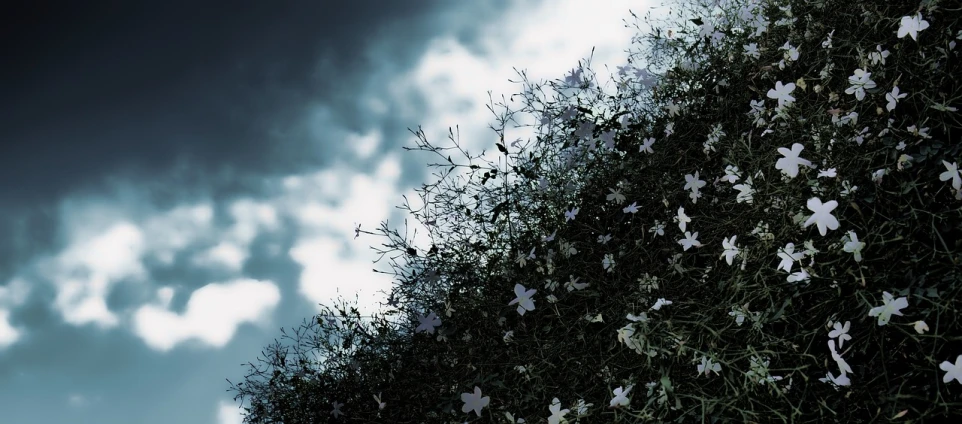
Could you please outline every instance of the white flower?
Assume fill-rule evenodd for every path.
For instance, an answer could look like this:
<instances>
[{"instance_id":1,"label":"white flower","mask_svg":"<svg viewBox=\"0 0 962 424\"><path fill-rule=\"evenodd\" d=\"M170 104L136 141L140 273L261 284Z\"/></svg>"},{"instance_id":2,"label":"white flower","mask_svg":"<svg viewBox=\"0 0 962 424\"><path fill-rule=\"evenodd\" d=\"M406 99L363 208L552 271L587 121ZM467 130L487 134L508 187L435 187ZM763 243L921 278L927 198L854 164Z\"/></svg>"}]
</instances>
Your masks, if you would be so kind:
<instances>
[{"instance_id":1,"label":"white flower","mask_svg":"<svg viewBox=\"0 0 962 424\"><path fill-rule=\"evenodd\" d=\"M603 269L607 270L608 272L612 272L615 265L614 259L612 254L605 254L603 260Z\"/></svg>"},{"instance_id":2,"label":"white flower","mask_svg":"<svg viewBox=\"0 0 962 424\"><path fill-rule=\"evenodd\" d=\"M919 320L914 323L914 327L915 331L919 334L925 334L923 333L929 330L929 329L928 325L923 321Z\"/></svg>"},{"instance_id":3,"label":"white flower","mask_svg":"<svg viewBox=\"0 0 962 424\"><path fill-rule=\"evenodd\" d=\"M845 90L845 94L854 94L859 101L863 100L865 95L865 89L871 89L876 87L876 83L870 79L871 73L861 69L856 69L853 75L849 77L849 82L851 86Z\"/></svg>"},{"instance_id":4,"label":"white flower","mask_svg":"<svg viewBox=\"0 0 962 424\"><path fill-rule=\"evenodd\" d=\"M892 314L902 316L901 309L906 308L908 304L906 297L901 297L895 300L890 292L883 292L883 305L871 309L868 315L871 317L878 317L878 325L881 326L886 325L889 321Z\"/></svg>"},{"instance_id":5,"label":"white flower","mask_svg":"<svg viewBox=\"0 0 962 424\"><path fill-rule=\"evenodd\" d=\"M854 258L856 262L860 262L862 259L861 250L865 247L865 243L858 240L857 234L853 231L848 231L847 235L841 240L844 242L843 251L854 254Z\"/></svg>"},{"instance_id":6,"label":"white flower","mask_svg":"<svg viewBox=\"0 0 962 424\"><path fill-rule=\"evenodd\" d=\"M810 276L806 270L802 269L798 271L787 276L787 281L792 283L796 282L807 281Z\"/></svg>"},{"instance_id":7,"label":"white flower","mask_svg":"<svg viewBox=\"0 0 962 424\"><path fill-rule=\"evenodd\" d=\"M663 298L659 298L656 302L650 309L651 310L660 310L662 306L665 306L670 305L674 302L665 299Z\"/></svg>"},{"instance_id":8,"label":"white flower","mask_svg":"<svg viewBox=\"0 0 962 424\"><path fill-rule=\"evenodd\" d=\"M574 208L569 211L567 211L563 214L565 215L566 222L570 220L574 220L579 211L579 208Z\"/></svg>"},{"instance_id":9,"label":"white flower","mask_svg":"<svg viewBox=\"0 0 962 424\"><path fill-rule=\"evenodd\" d=\"M629 406L630 400L627 396L633 386L629 385L626 389L621 386L613 390L614 396L610 402L609 407Z\"/></svg>"},{"instance_id":10,"label":"white flower","mask_svg":"<svg viewBox=\"0 0 962 424\"><path fill-rule=\"evenodd\" d=\"M680 110L680 106L672 102L669 103L669 104L664 107L669 110L669 117L677 116L678 115Z\"/></svg>"},{"instance_id":11,"label":"white flower","mask_svg":"<svg viewBox=\"0 0 962 424\"><path fill-rule=\"evenodd\" d=\"M688 174L685 175L686 184L684 186L684 190L692 190L692 197L693 203L695 203L699 193L699 188L706 186L706 181L699 179L699 173L697 170L694 175Z\"/></svg>"},{"instance_id":12,"label":"white flower","mask_svg":"<svg viewBox=\"0 0 962 424\"><path fill-rule=\"evenodd\" d=\"M381 393L378 393L380 394L374 396L374 398L378 404L378 408L379 410L383 410L386 406L386 403L382 402L381 397Z\"/></svg>"},{"instance_id":13,"label":"white flower","mask_svg":"<svg viewBox=\"0 0 962 424\"><path fill-rule=\"evenodd\" d=\"M776 99L779 107L794 102L795 98L790 95L796 86L794 83L790 83L783 85L781 81L777 81L774 89L770 89L767 94L767 98Z\"/></svg>"},{"instance_id":14,"label":"white flower","mask_svg":"<svg viewBox=\"0 0 962 424\"><path fill-rule=\"evenodd\" d=\"M551 405L549 407L549 411L553 414L548 417L548 424L558 424L562 422L566 422L564 417L569 411L569 409L561 409L561 404L559 398L554 398Z\"/></svg>"},{"instance_id":15,"label":"white flower","mask_svg":"<svg viewBox=\"0 0 962 424\"><path fill-rule=\"evenodd\" d=\"M626 197L620 193L620 190L612 189L608 189L612 192L606 196L606 201L612 201L615 203L622 203L626 201Z\"/></svg>"},{"instance_id":16,"label":"white flower","mask_svg":"<svg viewBox=\"0 0 962 424\"><path fill-rule=\"evenodd\" d=\"M607 235L599 235L597 239L597 242L601 244L605 244L611 240L612 238L613 237L609 234L605 234Z\"/></svg>"},{"instance_id":17,"label":"white flower","mask_svg":"<svg viewBox=\"0 0 962 424\"><path fill-rule=\"evenodd\" d=\"M649 154L653 153L653 149L651 147L655 141L655 139L650 137L644 139L642 144L639 149L639 153L644 152L649 153Z\"/></svg>"},{"instance_id":18,"label":"white flower","mask_svg":"<svg viewBox=\"0 0 962 424\"><path fill-rule=\"evenodd\" d=\"M898 102L898 100L906 97L908 93L900 93L899 86L894 86L890 93L886 93L885 97L887 101L886 110L890 111L894 110Z\"/></svg>"},{"instance_id":19,"label":"white flower","mask_svg":"<svg viewBox=\"0 0 962 424\"><path fill-rule=\"evenodd\" d=\"M777 151L785 157L777 160L775 167L780 170L791 178L793 178L798 175L800 165L811 167L812 163L806 159L798 157L804 148L804 146L798 143L794 143L790 149L786 148L778 148Z\"/></svg>"},{"instance_id":20,"label":"white flower","mask_svg":"<svg viewBox=\"0 0 962 424\"><path fill-rule=\"evenodd\" d=\"M847 333L850 328L850 321L846 321L844 326L839 322L835 322L833 326L834 330L830 331L829 336L831 338L838 338L839 342L838 346L841 349L845 340L851 340L851 336Z\"/></svg>"},{"instance_id":21,"label":"white flower","mask_svg":"<svg viewBox=\"0 0 962 424\"><path fill-rule=\"evenodd\" d=\"M462 412L467 413L473 409L479 418L481 415L481 409L489 405L490 399L488 396L482 397L481 389L475 385L474 389L474 393L461 393L461 400L465 403L462 407Z\"/></svg>"},{"instance_id":22,"label":"white flower","mask_svg":"<svg viewBox=\"0 0 962 424\"><path fill-rule=\"evenodd\" d=\"M834 384L838 386L847 386L851 385L850 380L845 372L841 373L837 379L831 372L828 372L825 378L818 379L823 382L827 382L831 381Z\"/></svg>"},{"instance_id":23,"label":"white flower","mask_svg":"<svg viewBox=\"0 0 962 424\"><path fill-rule=\"evenodd\" d=\"M526 290L525 287L520 284L516 284L514 291L517 297L509 303L509 306L518 303L519 305L517 310L520 315L524 315L526 311L531 311L535 309L535 305L531 297L536 293L536 289L532 289Z\"/></svg>"},{"instance_id":24,"label":"white flower","mask_svg":"<svg viewBox=\"0 0 962 424\"><path fill-rule=\"evenodd\" d=\"M432 335L435 331L435 327L441 325L441 321L434 312L430 312L430 313L426 318L423 314L419 314L418 320L420 324L415 331L418 332L424 331Z\"/></svg>"},{"instance_id":25,"label":"white flower","mask_svg":"<svg viewBox=\"0 0 962 424\"><path fill-rule=\"evenodd\" d=\"M734 257L739 253L740 249L735 245L735 241L738 235L733 235L730 239L726 237L723 240L723 247L724 251L720 257L725 257L728 265L732 265Z\"/></svg>"},{"instance_id":26,"label":"white flower","mask_svg":"<svg viewBox=\"0 0 962 424\"><path fill-rule=\"evenodd\" d=\"M941 173L939 177L940 181L945 181L952 180L951 185L954 190L958 191L962 190L962 174L959 170L956 162L950 163L944 160L943 159L943 164L947 169L945 172Z\"/></svg>"},{"instance_id":27,"label":"white flower","mask_svg":"<svg viewBox=\"0 0 962 424\"><path fill-rule=\"evenodd\" d=\"M659 235L663 236L664 234L664 230L665 224L660 221L656 220L655 225L650 228L648 232L653 233L657 236Z\"/></svg>"},{"instance_id":28,"label":"white flower","mask_svg":"<svg viewBox=\"0 0 962 424\"><path fill-rule=\"evenodd\" d=\"M702 247L701 243L697 239L699 232L692 234L686 230L684 239L678 241L678 244L682 245L684 251L688 250L692 247Z\"/></svg>"},{"instance_id":29,"label":"white flower","mask_svg":"<svg viewBox=\"0 0 962 424\"><path fill-rule=\"evenodd\" d=\"M509 412L507 411L505 412L505 416L510 424L523 424L527 422L522 418L518 418L515 421L515 417Z\"/></svg>"},{"instance_id":30,"label":"white flower","mask_svg":"<svg viewBox=\"0 0 962 424\"><path fill-rule=\"evenodd\" d=\"M727 165L725 171L725 175L719 179L722 181L726 181L733 184L740 178L741 174L737 166Z\"/></svg>"},{"instance_id":31,"label":"white flower","mask_svg":"<svg viewBox=\"0 0 962 424\"><path fill-rule=\"evenodd\" d=\"M824 203L818 198L810 198L807 202L807 207L814 213L802 225L806 228L814 223L822 236L826 235L827 229L836 230L839 225L839 221L831 213L838 205L838 201L832 200Z\"/></svg>"},{"instance_id":32,"label":"white flower","mask_svg":"<svg viewBox=\"0 0 962 424\"><path fill-rule=\"evenodd\" d=\"M339 415L344 415L341 411L340 409L344 404L336 401L332 403L333 407L333 410L329 413L333 415L334 415L335 419L339 417Z\"/></svg>"},{"instance_id":33,"label":"white flower","mask_svg":"<svg viewBox=\"0 0 962 424\"><path fill-rule=\"evenodd\" d=\"M836 168L830 168L830 169L819 171L818 175L816 176L819 178L827 177L828 178L833 178L837 177Z\"/></svg>"},{"instance_id":34,"label":"white flower","mask_svg":"<svg viewBox=\"0 0 962 424\"><path fill-rule=\"evenodd\" d=\"M579 400L575 406L577 415L582 416L587 414L588 408L589 407L594 405L590 403L586 404L584 400L585 399L579 399Z\"/></svg>"},{"instance_id":35,"label":"white flower","mask_svg":"<svg viewBox=\"0 0 962 424\"><path fill-rule=\"evenodd\" d=\"M686 215L683 207L679 207L677 214L676 220L681 231L685 231L686 229L687 223L691 222L691 219Z\"/></svg>"},{"instance_id":36,"label":"white flower","mask_svg":"<svg viewBox=\"0 0 962 424\"><path fill-rule=\"evenodd\" d=\"M710 359L702 355L701 362L697 367L698 375L704 374L709 377L710 372L715 372L717 376L721 370L721 366L719 363L715 363Z\"/></svg>"},{"instance_id":37,"label":"white flower","mask_svg":"<svg viewBox=\"0 0 962 424\"><path fill-rule=\"evenodd\" d=\"M569 275L570 281L564 284L566 288L569 292L575 290L581 290L589 286L589 283L578 283L580 277L575 278L573 275Z\"/></svg>"},{"instance_id":38,"label":"white flower","mask_svg":"<svg viewBox=\"0 0 962 424\"><path fill-rule=\"evenodd\" d=\"M624 208L623 211L625 213L631 213L633 214L638 212L637 202L633 202L632 204Z\"/></svg>"},{"instance_id":39,"label":"white flower","mask_svg":"<svg viewBox=\"0 0 962 424\"><path fill-rule=\"evenodd\" d=\"M618 341L625 343L626 346L630 348L640 352L641 346L638 345L632 337L635 333L635 328L633 324L629 324L617 330L618 337Z\"/></svg>"},{"instance_id":40,"label":"white flower","mask_svg":"<svg viewBox=\"0 0 962 424\"><path fill-rule=\"evenodd\" d=\"M752 57L756 59L760 58L760 53L758 49L757 43L752 43L743 45L744 53L748 56Z\"/></svg>"},{"instance_id":41,"label":"white flower","mask_svg":"<svg viewBox=\"0 0 962 424\"><path fill-rule=\"evenodd\" d=\"M776 269L784 269L786 272L791 273L791 269L795 262L802 260L805 256L805 252L795 252L795 247L794 243L787 243L786 245L777 255L781 260Z\"/></svg>"},{"instance_id":42,"label":"white flower","mask_svg":"<svg viewBox=\"0 0 962 424\"><path fill-rule=\"evenodd\" d=\"M905 16L901 18L900 26L897 33L898 38L903 38L907 35L911 36L913 40L917 41L917 33L929 27L929 23L921 18L921 13L917 13L916 16Z\"/></svg>"},{"instance_id":43,"label":"white flower","mask_svg":"<svg viewBox=\"0 0 962 424\"><path fill-rule=\"evenodd\" d=\"M956 359L954 366L951 362L945 361L940 364L940 369L947 372L943 377L943 382L948 383L954 379L962 385L962 355L959 355Z\"/></svg>"},{"instance_id":44,"label":"white flower","mask_svg":"<svg viewBox=\"0 0 962 424\"><path fill-rule=\"evenodd\" d=\"M851 368L847 363L835 349L835 340L829 340L828 343L831 353L833 360L835 360L840 370L844 374L851 373L853 372Z\"/></svg>"},{"instance_id":45,"label":"white flower","mask_svg":"<svg viewBox=\"0 0 962 424\"><path fill-rule=\"evenodd\" d=\"M787 42L779 49L785 51L784 56L784 60L789 61L794 61L798 60L799 54L797 48L793 46L788 42Z\"/></svg>"},{"instance_id":46,"label":"white flower","mask_svg":"<svg viewBox=\"0 0 962 424\"><path fill-rule=\"evenodd\" d=\"M740 192L736 196L736 203L745 203L752 204L754 191L752 184L752 178L748 177L744 184L737 184L732 187Z\"/></svg>"},{"instance_id":47,"label":"white flower","mask_svg":"<svg viewBox=\"0 0 962 424\"><path fill-rule=\"evenodd\" d=\"M733 310L729 312L729 316L731 316L735 317L736 323L739 327L740 326L742 325L746 317L745 313L739 310L734 310L733 308Z\"/></svg>"},{"instance_id":48,"label":"white flower","mask_svg":"<svg viewBox=\"0 0 962 424\"><path fill-rule=\"evenodd\" d=\"M869 58L874 66L879 63L886 64L885 59L891 53L887 50L882 50L881 45L877 45L876 52L869 53Z\"/></svg>"},{"instance_id":49,"label":"white flower","mask_svg":"<svg viewBox=\"0 0 962 424\"><path fill-rule=\"evenodd\" d=\"M832 37L834 33L835 30L832 30L828 35L826 40L821 43L823 44L821 44L823 48L832 48Z\"/></svg>"}]
</instances>

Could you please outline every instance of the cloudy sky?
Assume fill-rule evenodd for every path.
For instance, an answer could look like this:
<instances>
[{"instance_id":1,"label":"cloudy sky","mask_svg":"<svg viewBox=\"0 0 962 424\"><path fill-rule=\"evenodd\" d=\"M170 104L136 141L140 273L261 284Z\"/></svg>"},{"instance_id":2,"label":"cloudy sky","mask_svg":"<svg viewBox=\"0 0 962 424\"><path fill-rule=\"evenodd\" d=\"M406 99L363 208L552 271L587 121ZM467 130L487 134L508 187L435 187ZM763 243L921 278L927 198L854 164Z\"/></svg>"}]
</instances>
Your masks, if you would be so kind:
<instances>
[{"instance_id":1,"label":"cloudy sky","mask_svg":"<svg viewBox=\"0 0 962 424\"><path fill-rule=\"evenodd\" d=\"M642 17L654 1L560 1L504 0L480 2L355 0L347 2L299 1L215 2L26 2L3 9L0 41L6 62L0 71L0 350L0 421L22 423L170 424L224 424L241 422L225 378L240 382L248 363L279 335L279 327L292 328L340 295L367 294L361 307L370 312L392 280L372 272L374 255L369 246L380 241L371 237L354 239L354 224L373 231L385 219L400 224L402 196L430 179L429 154L402 151L415 143L407 128L422 126L429 140L445 146L449 127L460 126L461 140L472 153L494 149L493 116L486 108L489 89L496 100L523 90L512 67L526 70L533 81L561 78L596 47L592 67L603 81L626 59L634 29L629 9Z\"/></svg>"}]
</instances>

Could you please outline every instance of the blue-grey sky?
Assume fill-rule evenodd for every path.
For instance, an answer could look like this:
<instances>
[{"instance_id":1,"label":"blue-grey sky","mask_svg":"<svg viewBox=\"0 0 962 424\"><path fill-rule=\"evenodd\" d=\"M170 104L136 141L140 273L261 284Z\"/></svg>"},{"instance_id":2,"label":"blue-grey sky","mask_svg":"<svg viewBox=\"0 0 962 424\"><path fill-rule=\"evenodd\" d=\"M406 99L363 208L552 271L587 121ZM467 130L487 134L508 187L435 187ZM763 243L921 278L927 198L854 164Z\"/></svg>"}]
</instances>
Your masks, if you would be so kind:
<instances>
[{"instance_id":1,"label":"blue-grey sky","mask_svg":"<svg viewBox=\"0 0 962 424\"><path fill-rule=\"evenodd\" d=\"M629 9L642 16L651 2L621 0L612 2L507 0L481 2L355 0L351 1L244 1L230 2L162 1L24 2L3 8L0 42L5 60L0 74L0 423L223 424L240 422L225 379L241 381L247 364L279 335L278 327L294 327L339 295L362 294L363 310L372 311L392 280L372 272L374 238L353 238L355 222L372 231L385 218L400 224L402 196L431 178L427 154L403 152L415 140L407 129L421 125L431 141L446 146L448 127L460 126L461 140L473 154L494 147L493 116L486 108L489 89L496 99L522 91L512 67L526 69L534 81L561 78L596 46L593 68L604 81L616 65L623 65L634 31ZM521 129L509 134L515 138L531 134Z\"/></svg>"}]
</instances>

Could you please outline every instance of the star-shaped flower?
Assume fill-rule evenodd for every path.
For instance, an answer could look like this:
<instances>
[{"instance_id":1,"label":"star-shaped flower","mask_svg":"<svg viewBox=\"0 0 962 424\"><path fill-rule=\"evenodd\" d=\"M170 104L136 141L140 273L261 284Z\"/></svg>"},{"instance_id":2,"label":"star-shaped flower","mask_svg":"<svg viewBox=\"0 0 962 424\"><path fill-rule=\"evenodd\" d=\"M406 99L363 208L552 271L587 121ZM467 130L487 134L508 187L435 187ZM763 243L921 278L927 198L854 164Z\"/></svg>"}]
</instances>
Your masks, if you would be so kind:
<instances>
[{"instance_id":1,"label":"star-shaped flower","mask_svg":"<svg viewBox=\"0 0 962 424\"><path fill-rule=\"evenodd\" d=\"M845 94L854 94L859 101L864 99L866 89L871 89L876 87L876 83L870 78L871 73L859 68L854 71L854 73L848 79L851 86L845 90Z\"/></svg>"},{"instance_id":2,"label":"star-shaped flower","mask_svg":"<svg viewBox=\"0 0 962 424\"><path fill-rule=\"evenodd\" d=\"M656 220L654 226L653 226L649 229L649 233L654 233L656 237L657 236L659 235L663 236L664 234L664 230L665 224L660 221Z\"/></svg>"},{"instance_id":3,"label":"star-shaped flower","mask_svg":"<svg viewBox=\"0 0 962 424\"><path fill-rule=\"evenodd\" d=\"M615 203L622 203L626 201L626 197L619 192L621 191L616 189L610 188L611 193L606 196L606 201L612 201Z\"/></svg>"},{"instance_id":4,"label":"star-shaped flower","mask_svg":"<svg viewBox=\"0 0 962 424\"><path fill-rule=\"evenodd\" d=\"M804 251L795 252L795 247L794 243L787 243L783 249L776 254L781 260L776 270L783 269L790 274L792 267L796 261L802 260L805 256Z\"/></svg>"},{"instance_id":5,"label":"star-shaped flower","mask_svg":"<svg viewBox=\"0 0 962 424\"><path fill-rule=\"evenodd\" d=\"M551 405L549 407L549 411L553 414L548 417L548 424L558 424L565 421L564 417L569 411L569 409L561 409L561 404L559 398L554 398Z\"/></svg>"},{"instance_id":6,"label":"star-shaped flower","mask_svg":"<svg viewBox=\"0 0 962 424\"><path fill-rule=\"evenodd\" d=\"M599 138L603 141L607 149L615 149L615 144L614 140L615 130L611 130L609 131L603 132Z\"/></svg>"},{"instance_id":7,"label":"star-shaped flower","mask_svg":"<svg viewBox=\"0 0 962 424\"><path fill-rule=\"evenodd\" d=\"M868 315L871 317L878 317L878 325L881 326L886 325L890 319L892 314L902 316L901 309L906 308L908 304L906 297L901 297L897 299L893 299L893 295L888 292L883 292L883 305L871 309Z\"/></svg>"},{"instance_id":8,"label":"star-shaped flower","mask_svg":"<svg viewBox=\"0 0 962 424\"><path fill-rule=\"evenodd\" d=\"M341 415L345 415L341 412L340 408L345 404L335 401L331 404L333 405L333 409L330 413L336 418L337 418Z\"/></svg>"},{"instance_id":9,"label":"star-shaped flower","mask_svg":"<svg viewBox=\"0 0 962 424\"><path fill-rule=\"evenodd\" d=\"M578 283L581 277L574 277L573 275L569 275L569 282L565 283L566 288L569 292L575 290L581 290L585 288L591 284L589 283Z\"/></svg>"},{"instance_id":10,"label":"star-shaped flower","mask_svg":"<svg viewBox=\"0 0 962 424\"><path fill-rule=\"evenodd\" d=\"M574 208L569 211L567 211L564 213L566 221L566 222L570 220L574 220L580 209L578 208Z\"/></svg>"},{"instance_id":11,"label":"star-shaped flower","mask_svg":"<svg viewBox=\"0 0 962 424\"><path fill-rule=\"evenodd\" d=\"M790 149L786 148L778 148L777 151L785 157L777 160L775 167L783 172L791 178L793 178L798 175L800 165L811 167L813 163L803 158L798 157L805 146L795 142Z\"/></svg>"},{"instance_id":12,"label":"star-shaped flower","mask_svg":"<svg viewBox=\"0 0 962 424\"><path fill-rule=\"evenodd\" d=\"M692 247L701 247L702 245L697 239L699 233L697 231L693 234L687 231L685 233L685 238L678 241L679 244L682 245L684 251L688 250Z\"/></svg>"},{"instance_id":13,"label":"star-shaped flower","mask_svg":"<svg viewBox=\"0 0 962 424\"><path fill-rule=\"evenodd\" d=\"M956 162L950 163L944 160L943 159L943 164L947 170L940 174L939 181L945 181L952 180L951 185L954 190L958 191L962 190L962 173L960 173L958 166Z\"/></svg>"},{"instance_id":14,"label":"star-shaped flower","mask_svg":"<svg viewBox=\"0 0 962 424\"><path fill-rule=\"evenodd\" d=\"M526 291L525 287L520 284L516 284L514 291L517 297L509 303L509 306L518 303L519 305L517 310L520 315L524 315L526 311L531 311L535 309L534 301L530 298L536 293L537 289L530 289Z\"/></svg>"},{"instance_id":15,"label":"star-shaped flower","mask_svg":"<svg viewBox=\"0 0 962 424\"><path fill-rule=\"evenodd\" d=\"M607 270L608 272L612 272L615 265L615 262L612 254L605 254L602 261L603 269Z\"/></svg>"},{"instance_id":16,"label":"star-shaped flower","mask_svg":"<svg viewBox=\"0 0 962 424\"><path fill-rule=\"evenodd\" d=\"M426 318L423 314L419 314L418 320L420 324L415 331L418 332L424 331L432 335L435 331L435 327L441 325L441 321L434 312L430 312L430 313Z\"/></svg>"},{"instance_id":17,"label":"star-shaped flower","mask_svg":"<svg viewBox=\"0 0 962 424\"><path fill-rule=\"evenodd\" d=\"M854 258L856 262L860 262L862 260L861 251L865 247L865 243L858 240L857 234L853 231L848 231L846 237L843 237L844 246L843 247L843 251L854 254Z\"/></svg>"},{"instance_id":18,"label":"star-shaped flower","mask_svg":"<svg viewBox=\"0 0 962 424\"><path fill-rule=\"evenodd\" d=\"M829 336L831 338L838 338L839 342L838 347L841 349L845 340L851 340L851 336L847 333L850 328L850 321L846 321L844 326L839 322L835 322L833 326L834 330L830 331Z\"/></svg>"},{"instance_id":19,"label":"star-shaped flower","mask_svg":"<svg viewBox=\"0 0 962 424\"><path fill-rule=\"evenodd\" d=\"M461 400L465 403L462 407L462 412L467 413L473 409L479 418L481 415L481 409L489 405L490 399L488 396L482 397L481 389L475 385L474 389L474 393L461 393Z\"/></svg>"},{"instance_id":20,"label":"star-shaped flower","mask_svg":"<svg viewBox=\"0 0 962 424\"><path fill-rule=\"evenodd\" d=\"M549 242L554 241L557 230L555 230L551 235L542 237L542 242Z\"/></svg>"},{"instance_id":21,"label":"star-shaped flower","mask_svg":"<svg viewBox=\"0 0 962 424\"><path fill-rule=\"evenodd\" d=\"M830 168L826 170L819 171L817 178L835 178L837 175L836 168Z\"/></svg>"},{"instance_id":22,"label":"star-shaped flower","mask_svg":"<svg viewBox=\"0 0 962 424\"><path fill-rule=\"evenodd\" d=\"M955 364L950 363L952 362L945 361L940 364L940 369L947 372L943 377L943 382L948 383L954 379L962 385L962 355L958 355L956 359Z\"/></svg>"},{"instance_id":23,"label":"star-shaped flower","mask_svg":"<svg viewBox=\"0 0 962 424\"><path fill-rule=\"evenodd\" d=\"M669 115L670 117L678 115L681 107L673 102L670 102L669 104L664 107L668 109Z\"/></svg>"},{"instance_id":24,"label":"star-shaped flower","mask_svg":"<svg viewBox=\"0 0 962 424\"><path fill-rule=\"evenodd\" d=\"M754 192L752 178L749 176L743 184L736 184L732 187L739 192L736 196L736 203L743 203L753 204L753 196Z\"/></svg>"},{"instance_id":25,"label":"star-shaped flower","mask_svg":"<svg viewBox=\"0 0 962 424\"><path fill-rule=\"evenodd\" d=\"M839 221L830 213L838 206L838 202L834 200L829 201L823 204L819 198L812 198L807 201L807 207L814 213L802 225L806 228L814 223L818 228L821 235L825 237L827 229L836 230L839 225Z\"/></svg>"},{"instance_id":26,"label":"star-shaped flower","mask_svg":"<svg viewBox=\"0 0 962 424\"><path fill-rule=\"evenodd\" d=\"M624 208L623 211L625 213L631 213L633 214L638 212L637 202L633 202L632 204Z\"/></svg>"},{"instance_id":27,"label":"star-shaped flower","mask_svg":"<svg viewBox=\"0 0 962 424\"><path fill-rule=\"evenodd\" d=\"M887 101L886 110L890 111L894 110L899 100L906 97L908 93L900 93L899 86L894 86L891 93L886 93L885 97Z\"/></svg>"},{"instance_id":28,"label":"star-shaped flower","mask_svg":"<svg viewBox=\"0 0 962 424\"><path fill-rule=\"evenodd\" d=\"M645 152L651 154L653 153L653 149L651 147L655 141L655 139L651 137L643 139L643 143L640 147L639 152Z\"/></svg>"},{"instance_id":29,"label":"star-shaped flower","mask_svg":"<svg viewBox=\"0 0 962 424\"><path fill-rule=\"evenodd\" d=\"M686 215L683 207L679 207L676 219L678 223L679 227L682 232L686 230L687 223L691 222L691 219Z\"/></svg>"},{"instance_id":30,"label":"star-shaped flower","mask_svg":"<svg viewBox=\"0 0 962 424\"><path fill-rule=\"evenodd\" d=\"M903 38L907 35L911 36L913 40L917 41L917 33L929 27L929 23L921 18L921 13L917 13L916 16L905 16L901 18L900 26L897 33L898 38Z\"/></svg>"},{"instance_id":31,"label":"star-shaped flower","mask_svg":"<svg viewBox=\"0 0 962 424\"><path fill-rule=\"evenodd\" d=\"M738 254L740 250L735 244L736 239L737 235L730 238L723 238L723 245L724 251L720 257L726 258L727 265L732 265L734 257Z\"/></svg>"},{"instance_id":32,"label":"star-shaped flower","mask_svg":"<svg viewBox=\"0 0 962 424\"><path fill-rule=\"evenodd\" d=\"M706 181L699 179L699 173L697 170L694 175L688 174L685 175L686 184L684 185L684 189L687 190L697 191L706 185Z\"/></svg>"},{"instance_id":33,"label":"star-shaped flower","mask_svg":"<svg viewBox=\"0 0 962 424\"><path fill-rule=\"evenodd\" d=\"M770 89L767 94L767 98L776 99L779 107L789 104L790 105L796 99L790 95L796 87L795 83L790 83L783 85L781 81L777 81L774 89Z\"/></svg>"},{"instance_id":34,"label":"star-shaped flower","mask_svg":"<svg viewBox=\"0 0 962 424\"><path fill-rule=\"evenodd\" d=\"M697 367L699 377L702 374L709 376L711 372L720 373L721 369L721 365L719 363L715 363L709 358L703 356L701 359L701 363Z\"/></svg>"},{"instance_id":35,"label":"star-shaped flower","mask_svg":"<svg viewBox=\"0 0 962 424\"><path fill-rule=\"evenodd\" d=\"M613 390L614 397L611 399L609 407L629 406L630 400L627 396L633 386L629 385L626 389L621 386Z\"/></svg>"}]
</instances>

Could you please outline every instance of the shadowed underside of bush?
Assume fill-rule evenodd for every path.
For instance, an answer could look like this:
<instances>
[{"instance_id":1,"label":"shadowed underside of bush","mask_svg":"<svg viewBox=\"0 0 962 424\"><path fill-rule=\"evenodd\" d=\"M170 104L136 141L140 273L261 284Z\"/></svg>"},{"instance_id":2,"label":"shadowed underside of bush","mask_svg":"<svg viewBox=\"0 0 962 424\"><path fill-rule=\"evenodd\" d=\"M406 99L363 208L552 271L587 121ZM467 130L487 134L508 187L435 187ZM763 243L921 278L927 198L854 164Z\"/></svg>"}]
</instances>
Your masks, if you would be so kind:
<instances>
[{"instance_id":1,"label":"shadowed underside of bush","mask_svg":"<svg viewBox=\"0 0 962 424\"><path fill-rule=\"evenodd\" d=\"M666 22L647 31L619 75L616 94L608 94L580 69L552 86L557 102L545 102L543 86L526 82L524 110L538 120L536 139L506 144L504 132L516 111L499 116L497 162L466 153L452 133L453 148L436 147L417 130L417 149L439 154L437 181L421 188L423 208L404 207L429 230L432 248L422 250L385 222L375 234L387 239L380 247L397 279L387 312L368 319L346 304L310 320L286 343L277 342L234 390L251 403L245 423L372 422L559 422L725 421L756 422L931 420L957 414L962 403L962 344L958 312L962 301L962 219L958 165L961 158L959 64L962 5L951 1L824 1L727 1L677 5ZM465 413L477 386L488 401ZM533 288L532 302L511 302ZM617 396L627 389L628 404Z\"/></svg>"}]
</instances>

